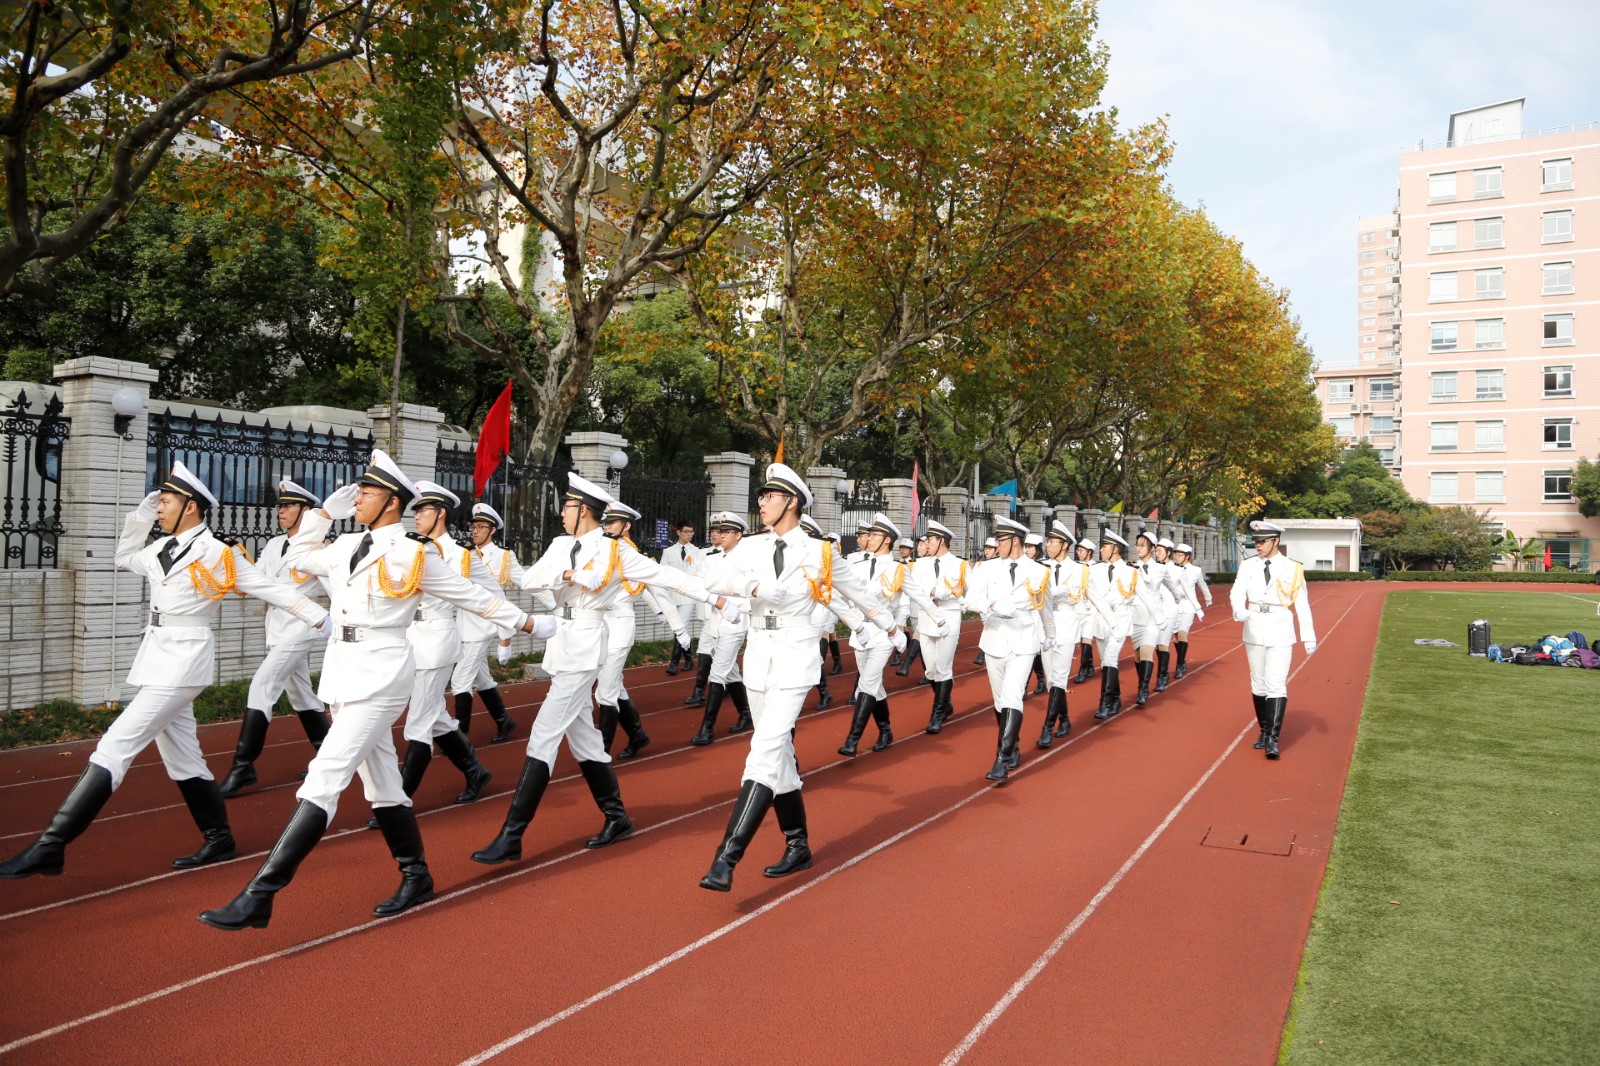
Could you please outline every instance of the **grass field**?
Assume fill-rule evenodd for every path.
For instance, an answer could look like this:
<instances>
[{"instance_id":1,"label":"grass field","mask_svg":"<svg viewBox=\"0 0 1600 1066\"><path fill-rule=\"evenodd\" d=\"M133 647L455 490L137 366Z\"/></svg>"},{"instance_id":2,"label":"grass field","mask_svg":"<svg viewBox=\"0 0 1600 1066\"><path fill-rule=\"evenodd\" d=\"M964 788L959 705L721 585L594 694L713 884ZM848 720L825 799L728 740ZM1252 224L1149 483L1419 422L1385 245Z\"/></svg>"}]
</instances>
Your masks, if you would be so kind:
<instances>
[{"instance_id":1,"label":"grass field","mask_svg":"<svg viewBox=\"0 0 1600 1066\"><path fill-rule=\"evenodd\" d=\"M1546 592L1418 592L1390 593L1383 617L1363 717L1328 873L1315 915L1280 1060L1287 1063L1600 1063L1600 670L1499 665L1465 655L1466 625L1475 618L1490 619L1497 643L1577 629L1600 638L1593 597ZM1449 638L1463 647L1448 649L1414 645L1414 638Z\"/></svg>"}]
</instances>

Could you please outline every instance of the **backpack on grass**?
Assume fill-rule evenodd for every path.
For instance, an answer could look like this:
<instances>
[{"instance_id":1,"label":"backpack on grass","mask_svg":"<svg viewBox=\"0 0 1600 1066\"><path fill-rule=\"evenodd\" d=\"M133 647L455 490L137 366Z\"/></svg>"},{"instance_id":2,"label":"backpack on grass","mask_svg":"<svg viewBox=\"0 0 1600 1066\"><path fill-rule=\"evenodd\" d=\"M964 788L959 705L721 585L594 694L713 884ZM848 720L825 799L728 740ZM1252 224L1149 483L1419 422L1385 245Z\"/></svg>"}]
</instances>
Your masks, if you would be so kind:
<instances>
[{"instance_id":1,"label":"backpack on grass","mask_svg":"<svg viewBox=\"0 0 1600 1066\"><path fill-rule=\"evenodd\" d=\"M1566 639L1571 642L1574 648L1584 650L1589 649L1590 646L1584 634L1578 631L1573 631L1566 634Z\"/></svg>"}]
</instances>

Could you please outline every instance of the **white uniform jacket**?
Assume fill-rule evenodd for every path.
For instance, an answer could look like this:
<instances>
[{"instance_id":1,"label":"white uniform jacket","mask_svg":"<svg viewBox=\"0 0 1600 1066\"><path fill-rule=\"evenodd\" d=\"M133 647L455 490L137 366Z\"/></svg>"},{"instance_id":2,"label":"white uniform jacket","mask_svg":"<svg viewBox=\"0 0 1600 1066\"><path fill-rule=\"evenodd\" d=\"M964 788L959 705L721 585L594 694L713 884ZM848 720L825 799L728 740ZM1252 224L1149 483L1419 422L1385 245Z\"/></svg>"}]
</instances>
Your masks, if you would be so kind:
<instances>
[{"instance_id":1,"label":"white uniform jacket","mask_svg":"<svg viewBox=\"0 0 1600 1066\"><path fill-rule=\"evenodd\" d=\"M972 570L969 564L958 556L947 552L943 555L917 558L910 566L906 582L908 587L913 587L932 603L934 610L931 614L943 618L953 632L960 625L962 609L961 599L965 594ZM932 617L919 614L917 628L920 632L933 632Z\"/></svg>"},{"instance_id":2,"label":"white uniform jacket","mask_svg":"<svg viewBox=\"0 0 1600 1066\"><path fill-rule=\"evenodd\" d=\"M747 599L737 596L729 596L731 600L739 607L744 616L738 623L731 623L722 618L720 613L714 608L708 609L701 633L701 639L713 642L724 633L747 633L749 626L749 603ZM711 548L702 554L702 577L709 588L715 588L722 583L728 568L727 554L718 548Z\"/></svg>"},{"instance_id":3,"label":"white uniform jacket","mask_svg":"<svg viewBox=\"0 0 1600 1066\"><path fill-rule=\"evenodd\" d=\"M1313 644L1317 641L1308 600L1303 564L1278 554L1266 560L1258 555L1242 561L1230 592L1230 602L1235 620L1244 622L1243 643L1270 647L1289 646L1296 643L1296 621L1298 626L1300 642Z\"/></svg>"},{"instance_id":4,"label":"white uniform jacket","mask_svg":"<svg viewBox=\"0 0 1600 1066\"><path fill-rule=\"evenodd\" d=\"M978 647L986 654L995 656L1034 655L1041 650L1041 633L1053 642L1055 633L1053 617L1047 608L1049 572L1041 564L1025 557L1014 559L998 559L987 561L972 572L964 605L982 616L983 628Z\"/></svg>"},{"instance_id":5,"label":"white uniform jacket","mask_svg":"<svg viewBox=\"0 0 1600 1066\"><path fill-rule=\"evenodd\" d=\"M895 624L903 626L909 615L908 603L913 603L930 618L938 613L934 601L916 584L909 580L910 568L890 555L865 555L849 565L864 585L882 598ZM884 630L874 625L852 625L851 646L860 649L887 644L888 640ZM841 616L849 624L850 618Z\"/></svg>"},{"instance_id":6,"label":"white uniform jacket","mask_svg":"<svg viewBox=\"0 0 1600 1066\"><path fill-rule=\"evenodd\" d=\"M334 631L324 663L318 694L325 703L338 704L376 697L401 698L411 693L415 663L407 634L425 594L495 622L506 634L521 628L528 617L520 608L461 577L459 569L451 570L432 541L421 542L406 534L399 522L366 532L345 533L326 546L322 543L332 521L312 511L302 519L300 531L291 541L288 564L297 570L324 578L332 596L331 610ZM372 536L371 548L357 564L352 560L365 536Z\"/></svg>"},{"instance_id":7,"label":"white uniform jacket","mask_svg":"<svg viewBox=\"0 0 1600 1066\"><path fill-rule=\"evenodd\" d=\"M784 552L782 573L775 573L775 550L779 535L769 532L745 537L725 558L725 566L715 577L712 592L745 598L750 602L749 634L743 669L749 686L762 690L811 687L817 683L820 664L818 594L824 599L839 595L859 609L869 622L886 631L895 626L883 597L862 583L851 568L836 556L830 543L813 539L798 526L783 536Z\"/></svg>"},{"instance_id":8,"label":"white uniform jacket","mask_svg":"<svg viewBox=\"0 0 1600 1066\"><path fill-rule=\"evenodd\" d=\"M145 578L149 582L151 615L126 681L132 685L177 688L211 685L215 679L213 628L219 617L222 598L230 591L254 596L285 610L309 626L319 626L328 617L325 610L296 590L264 575L238 550L215 538L207 527L197 526L179 535L170 570L164 572L158 556L170 537L145 545L152 523L132 513L126 518L115 556L115 566ZM228 568L233 570L232 590L226 590Z\"/></svg>"},{"instance_id":9,"label":"white uniform jacket","mask_svg":"<svg viewBox=\"0 0 1600 1066\"><path fill-rule=\"evenodd\" d=\"M1077 625L1086 617L1084 608L1088 607L1088 614L1110 614L1110 608L1092 580L1090 565L1072 561L1052 562L1045 564L1050 573L1049 602L1058 619L1065 620L1067 616L1075 616Z\"/></svg>"},{"instance_id":10,"label":"white uniform jacket","mask_svg":"<svg viewBox=\"0 0 1600 1066\"><path fill-rule=\"evenodd\" d=\"M476 560L467 571L467 578L493 594L505 598L504 586L511 580L513 572L520 574L522 569L512 553L491 543L483 548L466 545L461 546ZM456 620L462 642L474 642L499 638L501 634L499 628L486 620L470 613L461 613Z\"/></svg>"},{"instance_id":11,"label":"white uniform jacket","mask_svg":"<svg viewBox=\"0 0 1600 1066\"><path fill-rule=\"evenodd\" d=\"M1179 600L1180 610L1184 609L1183 604L1185 598L1195 607L1200 607L1203 594L1204 606L1208 607L1212 606L1212 599L1203 569L1192 563L1187 563L1180 566L1173 566L1177 585L1183 592Z\"/></svg>"},{"instance_id":12,"label":"white uniform jacket","mask_svg":"<svg viewBox=\"0 0 1600 1066\"><path fill-rule=\"evenodd\" d=\"M283 533L267 541L256 561L255 566L262 574L303 595L310 595L320 588L326 595L327 589L321 579L312 580L312 576L292 570L286 562L290 538ZM269 604L266 611L264 644L268 647L297 645L322 640L322 636L291 611Z\"/></svg>"},{"instance_id":13,"label":"white uniform jacket","mask_svg":"<svg viewBox=\"0 0 1600 1066\"><path fill-rule=\"evenodd\" d=\"M1149 597L1144 576L1141 572L1124 561L1119 560L1113 563L1097 562L1090 565L1090 581L1091 587L1121 625L1126 626L1132 617L1135 605L1139 603L1145 611L1151 609L1152 601Z\"/></svg>"},{"instance_id":14,"label":"white uniform jacket","mask_svg":"<svg viewBox=\"0 0 1600 1066\"><path fill-rule=\"evenodd\" d=\"M487 619L469 614L458 615L456 607L438 598L425 593L421 598L408 633L413 649L417 670L438 669L453 664L462 656L462 639L469 624L474 625L474 640L499 635L500 629ZM446 567L497 599L504 600L505 595L474 552L444 534L432 541Z\"/></svg>"},{"instance_id":15,"label":"white uniform jacket","mask_svg":"<svg viewBox=\"0 0 1600 1066\"><path fill-rule=\"evenodd\" d=\"M558 630L548 643L542 665L548 673L599 670L606 656L608 619L619 597L627 597L622 580L664 588L693 600L704 601L709 597L702 581L685 571L659 564L596 527L580 536L563 535L555 538L540 559L523 573L522 587L527 590L547 590L554 598ZM593 591L562 580L567 570L598 572L603 582Z\"/></svg>"}]
</instances>

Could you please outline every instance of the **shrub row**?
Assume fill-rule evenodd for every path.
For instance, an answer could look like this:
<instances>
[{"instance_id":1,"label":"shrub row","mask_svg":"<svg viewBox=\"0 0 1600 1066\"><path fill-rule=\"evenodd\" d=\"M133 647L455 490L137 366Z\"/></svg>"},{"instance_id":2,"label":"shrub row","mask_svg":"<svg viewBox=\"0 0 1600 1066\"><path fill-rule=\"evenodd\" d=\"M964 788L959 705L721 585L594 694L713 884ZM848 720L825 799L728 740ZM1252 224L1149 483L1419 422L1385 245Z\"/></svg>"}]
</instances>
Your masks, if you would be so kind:
<instances>
[{"instance_id":1,"label":"shrub row","mask_svg":"<svg viewBox=\"0 0 1600 1066\"><path fill-rule=\"evenodd\" d=\"M1496 583L1539 583L1592 584L1592 579L1583 574L1554 572L1544 573L1461 571L1392 571L1386 576L1389 581L1487 582Z\"/></svg>"}]
</instances>

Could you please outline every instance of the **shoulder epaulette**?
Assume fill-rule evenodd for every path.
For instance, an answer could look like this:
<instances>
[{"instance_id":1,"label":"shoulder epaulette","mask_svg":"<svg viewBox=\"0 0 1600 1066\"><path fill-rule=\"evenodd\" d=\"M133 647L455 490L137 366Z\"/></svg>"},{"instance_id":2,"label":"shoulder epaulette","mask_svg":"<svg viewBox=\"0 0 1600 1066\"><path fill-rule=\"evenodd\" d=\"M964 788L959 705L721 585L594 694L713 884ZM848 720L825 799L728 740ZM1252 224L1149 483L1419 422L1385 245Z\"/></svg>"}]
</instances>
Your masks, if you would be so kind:
<instances>
[{"instance_id":1,"label":"shoulder epaulette","mask_svg":"<svg viewBox=\"0 0 1600 1066\"><path fill-rule=\"evenodd\" d=\"M412 531L405 534L407 538L416 541L425 545L433 542L428 536Z\"/></svg>"}]
</instances>

